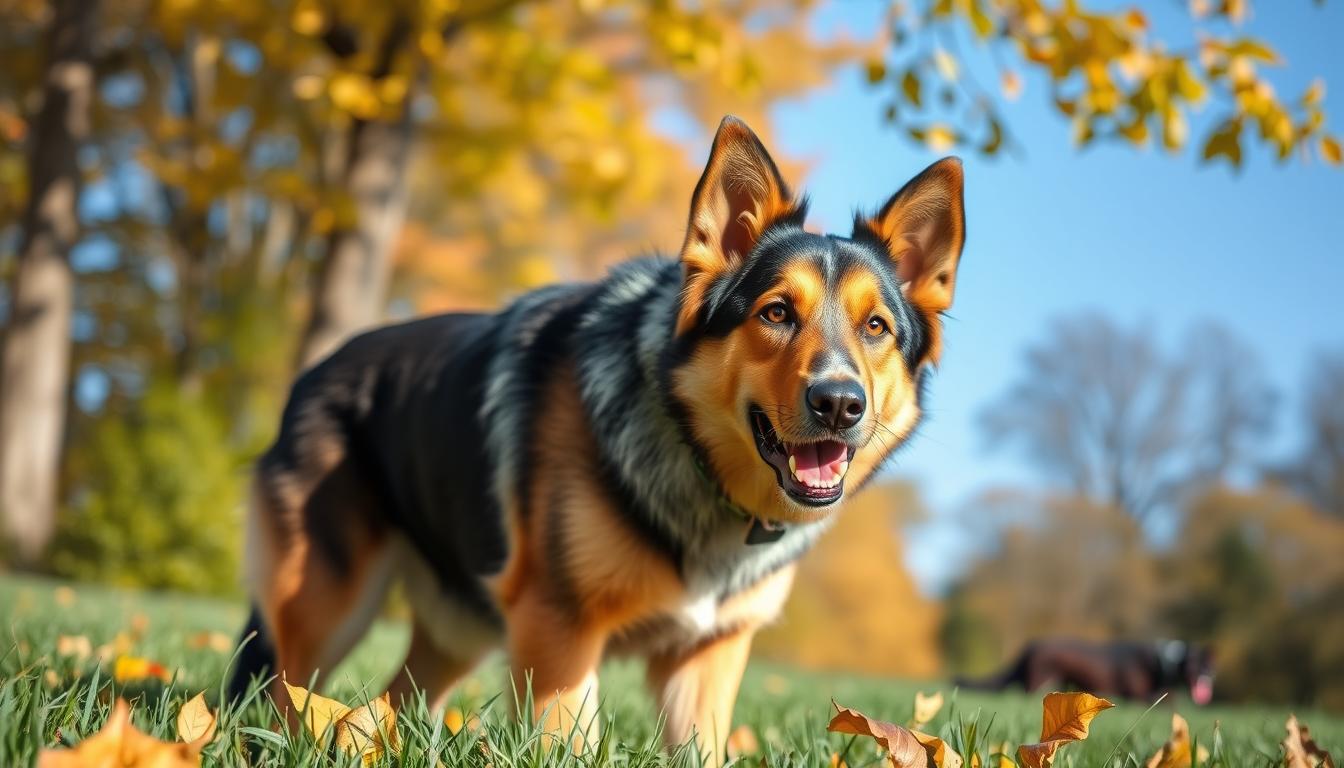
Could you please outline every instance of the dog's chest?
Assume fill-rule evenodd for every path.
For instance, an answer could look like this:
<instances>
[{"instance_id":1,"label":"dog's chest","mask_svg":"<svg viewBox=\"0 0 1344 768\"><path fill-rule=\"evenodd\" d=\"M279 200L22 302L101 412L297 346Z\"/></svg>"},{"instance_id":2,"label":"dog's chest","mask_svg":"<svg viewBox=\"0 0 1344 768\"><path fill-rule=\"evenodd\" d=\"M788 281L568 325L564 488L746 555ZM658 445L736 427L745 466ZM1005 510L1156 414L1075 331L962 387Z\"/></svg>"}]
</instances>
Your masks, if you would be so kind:
<instances>
[{"instance_id":1,"label":"dog's chest","mask_svg":"<svg viewBox=\"0 0 1344 768\"><path fill-rule=\"evenodd\" d=\"M684 592L676 602L666 605L664 610L628 627L614 638L610 648L613 653L657 654L693 647L709 639L729 634L744 629L753 629L773 621L782 609L792 584L793 566L785 566L764 577L748 588L726 597L714 592Z\"/></svg>"},{"instance_id":2,"label":"dog's chest","mask_svg":"<svg viewBox=\"0 0 1344 768\"><path fill-rule=\"evenodd\" d=\"M685 632L697 637L704 636L711 634L718 628L719 606L717 598L712 594L706 594L700 596L689 598L673 615L674 622L683 628Z\"/></svg>"},{"instance_id":3,"label":"dog's chest","mask_svg":"<svg viewBox=\"0 0 1344 768\"><path fill-rule=\"evenodd\" d=\"M706 639L719 635L732 628L726 625L717 596L711 594L685 595L675 603L665 606L663 610L631 624L612 637L608 650L615 655L653 655L693 646Z\"/></svg>"}]
</instances>

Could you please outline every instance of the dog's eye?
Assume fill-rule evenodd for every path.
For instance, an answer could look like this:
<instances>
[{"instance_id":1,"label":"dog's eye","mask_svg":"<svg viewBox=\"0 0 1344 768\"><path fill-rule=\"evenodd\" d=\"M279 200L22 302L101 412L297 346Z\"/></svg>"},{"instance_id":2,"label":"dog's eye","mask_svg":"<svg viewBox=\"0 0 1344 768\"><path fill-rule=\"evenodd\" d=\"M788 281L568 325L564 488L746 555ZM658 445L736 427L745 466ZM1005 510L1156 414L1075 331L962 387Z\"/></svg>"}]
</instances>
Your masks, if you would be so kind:
<instances>
[{"instance_id":1,"label":"dog's eye","mask_svg":"<svg viewBox=\"0 0 1344 768\"><path fill-rule=\"evenodd\" d=\"M776 302L766 306L760 313L760 317L767 322L774 324L783 324L790 321L790 314L788 308L781 302Z\"/></svg>"},{"instance_id":2,"label":"dog's eye","mask_svg":"<svg viewBox=\"0 0 1344 768\"><path fill-rule=\"evenodd\" d=\"M879 336L889 331L886 321L879 317L875 316L867 320L866 329L867 333L871 336Z\"/></svg>"}]
</instances>

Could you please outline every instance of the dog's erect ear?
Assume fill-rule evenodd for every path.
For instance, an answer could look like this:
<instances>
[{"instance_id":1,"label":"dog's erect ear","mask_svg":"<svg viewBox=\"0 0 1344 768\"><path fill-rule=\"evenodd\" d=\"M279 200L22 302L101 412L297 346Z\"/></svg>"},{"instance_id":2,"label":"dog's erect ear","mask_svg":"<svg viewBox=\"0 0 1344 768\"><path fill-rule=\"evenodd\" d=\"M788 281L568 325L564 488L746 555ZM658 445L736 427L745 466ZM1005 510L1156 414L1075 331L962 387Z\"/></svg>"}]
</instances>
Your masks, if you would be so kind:
<instances>
[{"instance_id":1,"label":"dog's erect ear","mask_svg":"<svg viewBox=\"0 0 1344 768\"><path fill-rule=\"evenodd\" d=\"M715 136L707 165L693 195L686 237L681 253L685 282L681 315L678 321L678 333L693 323L710 284L716 276L740 263L750 252L763 231L772 223L788 217L801 218L802 208L794 202L773 161L757 137L746 124L733 116L723 118Z\"/></svg>"},{"instance_id":2,"label":"dog's erect ear","mask_svg":"<svg viewBox=\"0 0 1344 768\"><path fill-rule=\"evenodd\" d=\"M856 218L855 237L876 235L896 262L904 293L913 305L925 315L932 335L928 349L928 360L937 363L941 350L941 326L938 316L952 305L956 274L965 236L962 165L959 159L950 157L934 163L909 182L888 201L873 218Z\"/></svg>"}]
</instances>

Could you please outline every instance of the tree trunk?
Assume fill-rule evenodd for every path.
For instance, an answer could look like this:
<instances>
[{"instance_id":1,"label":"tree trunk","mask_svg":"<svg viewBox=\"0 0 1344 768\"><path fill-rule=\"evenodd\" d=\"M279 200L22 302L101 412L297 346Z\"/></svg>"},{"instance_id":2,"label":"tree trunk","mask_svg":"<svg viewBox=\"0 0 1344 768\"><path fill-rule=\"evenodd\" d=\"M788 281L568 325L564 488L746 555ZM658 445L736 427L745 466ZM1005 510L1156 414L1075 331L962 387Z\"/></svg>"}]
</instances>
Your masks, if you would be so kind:
<instances>
[{"instance_id":1,"label":"tree trunk","mask_svg":"<svg viewBox=\"0 0 1344 768\"><path fill-rule=\"evenodd\" d=\"M303 340L299 360L300 368L307 368L336 349L351 334L377 321L381 315L390 273L392 250L406 214L405 172L411 137L409 116L403 113L403 117L394 122L356 120L349 131L347 160L342 183L354 205L356 220L351 226L339 227L330 234L312 301L311 319Z\"/></svg>"},{"instance_id":2,"label":"tree trunk","mask_svg":"<svg viewBox=\"0 0 1344 768\"><path fill-rule=\"evenodd\" d=\"M78 235L77 205L82 182L75 156L89 132L90 109L94 86L91 45L97 3L92 0L57 0L49 41L49 60L45 75L42 106L30 133L29 164L30 195L22 223L22 237L11 295L11 313L0 360L0 513L19 565L33 565L42 554L54 530L59 462L69 382L71 309L73 301L73 278L67 256Z\"/></svg>"}]
</instances>

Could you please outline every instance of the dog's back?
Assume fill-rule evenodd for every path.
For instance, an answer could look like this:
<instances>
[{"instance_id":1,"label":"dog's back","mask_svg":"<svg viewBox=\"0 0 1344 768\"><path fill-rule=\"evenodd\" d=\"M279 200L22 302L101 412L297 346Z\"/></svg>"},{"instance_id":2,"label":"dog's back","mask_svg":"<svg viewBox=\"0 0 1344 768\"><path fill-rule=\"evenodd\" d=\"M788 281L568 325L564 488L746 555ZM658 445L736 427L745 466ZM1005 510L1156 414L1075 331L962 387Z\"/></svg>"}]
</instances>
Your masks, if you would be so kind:
<instances>
[{"instance_id":1,"label":"dog's back","mask_svg":"<svg viewBox=\"0 0 1344 768\"><path fill-rule=\"evenodd\" d=\"M397 563L390 541L406 542L433 571L436 585L452 602L486 622L499 621L481 578L497 572L507 557L506 534L492 480L495 473L483 417L490 379L505 355L518 355L517 345L510 349L519 310L536 312L564 299L568 291L527 298L501 314L447 314L379 328L358 336L299 377L292 389L275 442L256 464L249 548L251 579L258 602L245 634L259 633L241 658L232 683L236 694L245 691L251 679L277 667L266 627L284 624L286 642L313 647L278 649L320 667L344 654L363 629ZM297 626L321 627L325 632L293 630Z\"/></svg>"},{"instance_id":2,"label":"dog's back","mask_svg":"<svg viewBox=\"0 0 1344 768\"><path fill-rule=\"evenodd\" d=\"M358 635L381 595L357 585L370 583L369 572L388 570L381 559L396 528L408 530L408 539L428 549L447 547L454 551L432 559L444 584L466 602L486 608L475 574L504 557L503 537L495 509L479 477L488 471L477 417L497 319L488 315L444 315L374 330L357 337L299 377L293 387L274 443L256 465L250 526L249 564L257 605L248 629L259 633L253 651L242 656L232 684L236 693L245 690L251 678L277 666L267 629L280 623L291 630L278 633L287 643L311 646L297 653L317 663L344 654L344 648L327 648L318 631L292 631L293 627L324 625L323 619L339 615L346 635ZM453 434L456 439L422 440L425 433ZM450 385L453 399L433 396ZM431 517L416 512L431 509L442 513ZM342 599L331 600L332 586Z\"/></svg>"}]
</instances>

